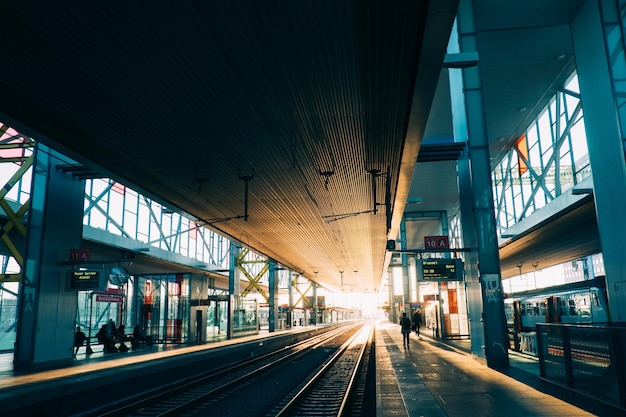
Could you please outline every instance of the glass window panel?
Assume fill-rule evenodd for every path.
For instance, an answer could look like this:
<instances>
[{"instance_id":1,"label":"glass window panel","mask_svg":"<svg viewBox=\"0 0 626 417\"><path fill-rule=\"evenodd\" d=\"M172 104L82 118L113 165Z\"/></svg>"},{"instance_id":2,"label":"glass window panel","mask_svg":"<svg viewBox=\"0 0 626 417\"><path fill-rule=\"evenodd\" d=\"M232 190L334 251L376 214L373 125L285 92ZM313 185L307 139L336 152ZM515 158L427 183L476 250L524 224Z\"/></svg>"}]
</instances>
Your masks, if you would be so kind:
<instances>
[{"instance_id":1,"label":"glass window panel","mask_svg":"<svg viewBox=\"0 0 626 417\"><path fill-rule=\"evenodd\" d=\"M165 235L166 236L170 235L172 230L172 217L173 213L168 213L170 214L163 214L160 216L161 220L161 225L160 225L162 230ZM157 218L159 217L158 215Z\"/></svg>"},{"instance_id":2,"label":"glass window panel","mask_svg":"<svg viewBox=\"0 0 626 417\"><path fill-rule=\"evenodd\" d=\"M611 63L613 74L619 78L623 78L626 73L626 62L622 42L622 33L618 25L605 24L606 33L605 34L607 47L611 55Z\"/></svg>"},{"instance_id":3,"label":"glass window panel","mask_svg":"<svg viewBox=\"0 0 626 417\"><path fill-rule=\"evenodd\" d=\"M159 248L167 250L167 248L162 239L161 232L159 226L154 222L150 222L150 225L149 238L153 245Z\"/></svg>"},{"instance_id":4,"label":"glass window panel","mask_svg":"<svg viewBox=\"0 0 626 417\"><path fill-rule=\"evenodd\" d=\"M109 211L109 215L117 224L122 225L123 223L123 208L124 200L122 195L116 192L112 192L108 194L110 199ZM116 226L111 225L112 228Z\"/></svg>"},{"instance_id":5,"label":"glass window panel","mask_svg":"<svg viewBox=\"0 0 626 417\"><path fill-rule=\"evenodd\" d=\"M578 98L568 94L563 94L563 96L565 103L567 107L567 116L570 120L580 100Z\"/></svg>"},{"instance_id":6,"label":"glass window panel","mask_svg":"<svg viewBox=\"0 0 626 417\"><path fill-rule=\"evenodd\" d=\"M576 93L580 93L577 73L574 73L573 75L566 84L565 87L568 90L572 91Z\"/></svg>"},{"instance_id":7,"label":"glass window panel","mask_svg":"<svg viewBox=\"0 0 626 417\"><path fill-rule=\"evenodd\" d=\"M538 138L537 131L534 127L534 124L527 130L526 135L528 146L530 148L536 145L538 141Z\"/></svg>"},{"instance_id":8,"label":"glass window panel","mask_svg":"<svg viewBox=\"0 0 626 417\"><path fill-rule=\"evenodd\" d=\"M145 204L139 204L139 211L138 215L139 219L138 224L138 233L142 233L147 239L149 231L150 215L148 208Z\"/></svg>"},{"instance_id":9,"label":"glass window panel","mask_svg":"<svg viewBox=\"0 0 626 417\"><path fill-rule=\"evenodd\" d=\"M510 170L511 178L515 178L515 179L519 177L519 167L517 155L516 153L511 164Z\"/></svg>"},{"instance_id":10,"label":"glass window panel","mask_svg":"<svg viewBox=\"0 0 626 417\"><path fill-rule=\"evenodd\" d=\"M504 228L508 228L509 226L508 219L505 212L503 211L502 210L499 214L498 218L499 226Z\"/></svg>"},{"instance_id":11,"label":"glass window panel","mask_svg":"<svg viewBox=\"0 0 626 417\"><path fill-rule=\"evenodd\" d=\"M125 210L130 213L137 214L138 198L138 194L133 191L127 188L126 190L125 203Z\"/></svg>"},{"instance_id":12,"label":"glass window panel","mask_svg":"<svg viewBox=\"0 0 626 417\"><path fill-rule=\"evenodd\" d=\"M574 161L578 167L580 163L587 164L588 158L588 150L587 145L586 134L583 120L582 120L575 124L570 132L570 136L572 145L572 150Z\"/></svg>"},{"instance_id":13,"label":"glass window panel","mask_svg":"<svg viewBox=\"0 0 626 417\"><path fill-rule=\"evenodd\" d=\"M626 125L626 82L617 80L614 83L616 91L616 103L618 110L619 118L621 125Z\"/></svg>"},{"instance_id":14,"label":"glass window panel","mask_svg":"<svg viewBox=\"0 0 626 417\"><path fill-rule=\"evenodd\" d=\"M557 141L558 141L565 131L567 127L568 119L565 114L566 113L563 113L560 118L560 127L559 125L560 130L557 136L555 137Z\"/></svg>"},{"instance_id":15,"label":"glass window panel","mask_svg":"<svg viewBox=\"0 0 626 417\"><path fill-rule=\"evenodd\" d=\"M179 248L178 253L179 253L184 256L190 257L189 250L188 241L189 236L188 232L184 232L180 234L178 239L179 243Z\"/></svg>"},{"instance_id":16,"label":"glass window panel","mask_svg":"<svg viewBox=\"0 0 626 417\"><path fill-rule=\"evenodd\" d=\"M93 188L92 186L93 192L92 196L96 197L102 193L103 191L109 187L109 180L107 179L97 179L93 180Z\"/></svg>"},{"instance_id":17,"label":"glass window panel","mask_svg":"<svg viewBox=\"0 0 626 417\"><path fill-rule=\"evenodd\" d=\"M507 187L505 191L505 199L506 209L507 213L511 216L514 216L514 212L513 210L514 206L513 201L513 195L511 187Z\"/></svg>"},{"instance_id":18,"label":"glass window panel","mask_svg":"<svg viewBox=\"0 0 626 417\"><path fill-rule=\"evenodd\" d=\"M90 215L90 224L88 224L92 227L101 229L106 230L106 217L100 211L96 210L91 210Z\"/></svg>"},{"instance_id":19,"label":"glass window panel","mask_svg":"<svg viewBox=\"0 0 626 417\"><path fill-rule=\"evenodd\" d=\"M519 219L522 213L524 203L521 196L521 193L518 192L514 195L513 199L514 209L514 213L516 218Z\"/></svg>"},{"instance_id":20,"label":"glass window panel","mask_svg":"<svg viewBox=\"0 0 626 417\"><path fill-rule=\"evenodd\" d=\"M546 152L551 152L552 144L553 143L552 134L550 123L547 112L543 112L538 121L539 139L541 146L542 151L545 155Z\"/></svg>"},{"instance_id":21,"label":"glass window panel","mask_svg":"<svg viewBox=\"0 0 626 417\"><path fill-rule=\"evenodd\" d=\"M570 162L571 161L570 156L568 151L561 159L560 185L561 189L561 193L563 193L569 189L573 187L574 183L573 168Z\"/></svg>"},{"instance_id":22,"label":"glass window panel","mask_svg":"<svg viewBox=\"0 0 626 417\"><path fill-rule=\"evenodd\" d=\"M539 175L540 175L542 171L541 164L541 160L539 152L539 145L538 147L536 143L530 150L529 148L529 161L534 171Z\"/></svg>"},{"instance_id":23,"label":"glass window panel","mask_svg":"<svg viewBox=\"0 0 626 417\"><path fill-rule=\"evenodd\" d=\"M539 188L536 192L534 200L534 204L535 210L537 210L544 206L547 202L547 198L545 193L543 189Z\"/></svg>"},{"instance_id":24,"label":"glass window panel","mask_svg":"<svg viewBox=\"0 0 626 417\"><path fill-rule=\"evenodd\" d=\"M17 185L20 191L17 200L20 204L23 204L29 200L30 196L31 185L32 177L32 168L24 173Z\"/></svg>"},{"instance_id":25,"label":"glass window panel","mask_svg":"<svg viewBox=\"0 0 626 417\"><path fill-rule=\"evenodd\" d=\"M127 211L125 212L124 223L124 231L133 239L139 240L137 238L137 216L133 213Z\"/></svg>"},{"instance_id":26,"label":"glass window panel","mask_svg":"<svg viewBox=\"0 0 626 417\"><path fill-rule=\"evenodd\" d=\"M525 205L527 200L531 197L533 188L532 184L530 183L529 179L526 179L523 183L523 188L522 192L524 197L524 203ZM530 209L529 213L533 211L531 210Z\"/></svg>"}]
</instances>

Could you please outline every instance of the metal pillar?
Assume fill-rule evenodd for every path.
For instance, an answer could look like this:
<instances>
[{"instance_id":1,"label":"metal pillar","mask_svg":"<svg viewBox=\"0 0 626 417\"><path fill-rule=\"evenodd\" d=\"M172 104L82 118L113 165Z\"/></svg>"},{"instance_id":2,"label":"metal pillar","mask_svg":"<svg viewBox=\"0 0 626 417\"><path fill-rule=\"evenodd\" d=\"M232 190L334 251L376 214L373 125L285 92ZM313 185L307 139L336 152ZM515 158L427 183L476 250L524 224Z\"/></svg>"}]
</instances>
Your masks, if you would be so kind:
<instances>
[{"instance_id":1,"label":"metal pillar","mask_svg":"<svg viewBox=\"0 0 626 417\"><path fill-rule=\"evenodd\" d=\"M394 283L393 270L390 266L388 269L388 286L389 308L389 316L388 318L390 322L397 323L398 321L396 314L395 304Z\"/></svg>"},{"instance_id":2,"label":"metal pillar","mask_svg":"<svg viewBox=\"0 0 626 417\"><path fill-rule=\"evenodd\" d=\"M290 272L288 282L288 312L287 323L286 328L290 328L292 327L293 317L293 311L294 307L293 302L293 289L292 280L294 275L297 276L297 275Z\"/></svg>"},{"instance_id":3,"label":"metal pillar","mask_svg":"<svg viewBox=\"0 0 626 417\"><path fill-rule=\"evenodd\" d=\"M268 302L269 308L269 331L270 333L275 331L277 319L278 299L278 280L276 276L277 263L274 259L269 259L268 281L269 285L269 298Z\"/></svg>"},{"instance_id":4,"label":"metal pillar","mask_svg":"<svg viewBox=\"0 0 626 417\"><path fill-rule=\"evenodd\" d=\"M459 162L459 178L462 183L464 204L469 205L470 198L473 206L471 215L467 206L462 219L464 229L469 229L463 236L469 240L464 242L464 246L478 249L476 254L470 253L469 257L473 264L470 268L470 273L475 274L471 268L475 265L479 265L480 281L483 305L484 347L488 366L494 368L508 367L508 337L505 319L495 216L491 179L491 171L488 138L484 110L479 64L475 66L462 69L462 92L464 96L467 138L466 154L464 159ZM458 16L458 45L461 53L478 51L472 1L468 0L460 0ZM471 276L467 290L468 298L473 299L477 294L478 286L475 276ZM476 304L469 318L476 320ZM455 134L464 135L455 129ZM473 255L477 255L477 259L471 259ZM475 322L471 328L475 330Z\"/></svg>"},{"instance_id":5,"label":"metal pillar","mask_svg":"<svg viewBox=\"0 0 626 417\"><path fill-rule=\"evenodd\" d=\"M61 267L59 261L69 258L70 250L81 246L85 182L55 168L59 165L74 163L46 146L38 144L35 153L35 161L32 176L31 204L28 217L26 245L19 298L19 316L14 356L14 370L40 369L52 365L69 364L73 362L74 329L77 304L76 291L68 291L65 286L70 267Z\"/></svg>"},{"instance_id":6,"label":"metal pillar","mask_svg":"<svg viewBox=\"0 0 626 417\"><path fill-rule=\"evenodd\" d=\"M318 285L315 281L312 284L312 290L313 296L312 294L313 300L313 315L312 324L317 326L318 322L318 308L317 293L317 289Z\"/></svg>"},{"instance_id":7,"label":"metal pillar","mask_svg":"<svg viewBox=\"0 0 626 417\"><path fill-rule=\"evenodd\" d=\"M239 269L237 265L237 260L240 254L242 247L231 242L230 249L229 272L229 293L228 302L227 325L227 339L232 339L233 335L233 322L235 303L236 303L240 293L240 288Z\"/></svg>"},{"instance_id":8,"label":"metal pillar","mask_svg":"<svg viewBox=\"0 0 626 417\"><path fill-rule=\"evenodd\" d=\"M621 29L619 11L615 9L616 1L586 1L571 26L581 96L584 112L589 158L593 173L594 184L593 191L606 276L606 286L612 321L625 322L626 318L626 265L623 261L623 238L626 234L626 169L624 149L626 122L623 106L616 107L616 103L623 103L624 88L622 81L626 75L623 68L624 52L624 33ZM607 43L612 50L607 51Z\"/></svg>"},{"instance_id":9,"label":"metal pillar","mask_svg":"<svg viewBox=\"0 0 626 417\"><path fill-rule=\"evenodd\" d=\"M411 289L409 276L408 263L408 254L402 252L401 257L402 267L403 289L403 293L404 311L410 319L411 315ZM401 248L403 250L407 250L406 222L403 216L400 224Z\"/></svg>"}]
</instances>

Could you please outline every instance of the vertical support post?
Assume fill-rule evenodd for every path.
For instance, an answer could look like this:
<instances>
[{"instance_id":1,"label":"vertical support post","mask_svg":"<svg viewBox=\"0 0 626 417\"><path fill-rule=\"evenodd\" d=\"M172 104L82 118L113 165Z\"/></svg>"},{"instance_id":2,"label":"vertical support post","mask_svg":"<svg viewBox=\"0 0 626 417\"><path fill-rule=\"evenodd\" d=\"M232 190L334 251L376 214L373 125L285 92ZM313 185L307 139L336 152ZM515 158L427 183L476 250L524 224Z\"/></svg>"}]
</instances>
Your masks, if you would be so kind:
<instances>
[{"instance_id":1,"label":"vertical support post","mask_svg":"<svg viewBox=\"0 0 626 417\"><path fill-rule=\"evenodd\" d=\"M75 291L68 291L65 286L70 267L61 268L59 262L68 259L70 249L80 247L82 236L82 225L85 182L55 168L60 164L76 163L41 144L37 144L32 174L31 201L28 217L25 255L22 267L22 280L18 306L19 312L14 358L14 370L29 370L46 367L50 364L69 364L73 363L77 295Z\"/></svg>"},{"instance_id":2,"label":"vertical support post","mask_svg":"<svg viewBox=\"0 0 626 417\"><path fill-rule=\"evenodd\" d=\"M92 327L92 323L93 303L93 290L89 295L90 302L89 303L89 321L88 334L86 344L86 353L89 354L93 351L92 350L90 346L91 337L92 335L91 331Z\"/></svg>"},{"instance_id":3,"label":"vertical support post","mask_svg":"<svg viewBox=\"0 0 626 417\"><path fill-rule=\"evenodd\" d=\"M276 269L277 265L276 261L270 258L269 261L268 279L269 289L269 318L268 316L269 324L269 331L270 333L275 331L277 318L278 286L278 281L276 278Z\"/></svg>"},{"instance_id":4,"label":"vertical support post","mask_svg":"<svg viewBox=\"0 0 626 417\"><path fill-rule=\"evenodd\" d=\"M237 260L241 253L241 247L231 242L230 247L229 277L229 294L228 301L227 324L227 339L229 340L233 338L234 325L233 320L235 304L240 293L240 284L238 266Z\"/></svg>"},{"instance_id":5,"label":"vertical support post","mask_svg":"<svg viewBox=\"0 0 626 417\"><path fill-rule=\"evenodd\" d=\"M389 316L388 318L390 322L397 323L398 321L396 314L395 301L395 295L394 282L393 271L392 267L388 267L388 288L389 288L388 292L389 302Z\"/></svg>"},{"instance_id":6,"label":"vertical support post","mask_svg":"<svg viewBox=\"0 0 626 417\"><path fill-rule=\"evenodd\" d=\"M508 337L505 319L496 226L491 178L491 168L479 64L475 66L462 69L462 77L458 77L455 92L465 105L462 109L455 107L453 111L455 130L455 140L468 140L463 157L459 162L459 180L461 184L461 199L464 243L466 247L476 248L476 253L470 253L467 260L468 270L467 294L469 302L468 309L470 313L471 329L478 332L472 334L472 353L479 353L474 344L474 336L479 340L484 332L484 348L488 366L494 368L508 367ZM458 43L457 47L460 52L474 52L478 50L474 18L473 3L469 0L461 0L459 5L458 20ZM479 306L476 304L479 288L482 296L482 333L478 328L476 321ZM453 73L457 69L450 69L451 77ZM480 270L473 269L480 264ZM481 280L477 283L478 274Z\"/></svg>"},{"instance_id":7,"label":"vertical support post","mask_svg":"<svg viewBox=\"0 0 626 417\"><path fill-rule=\"evenodd\" d=\"M244 194L245 192L244 199L244 215L243 217L244 221L248 221L248 207L249 185L249 181L253 178L253 174L245 175L241 175L240 173L239 179L244 181Z\"/></svg>"},{"instance_id":8,"label":"vertical support post","mask_svg":"<svg viewBox=\"0 0 626 417\"><path fill-rule=\"evenodd\" d=\"M625 71L623 67L624 46L624 34L620 20L621 11L614 9L618 2L610 1L586 1L571 24L571 30L584 115L589 157L594 179L593 192L597 216L598 227L606 275L606 285L611 321L626 322L626 265L623 261L623 237L626 233L626 219L623 214L626 203L626 166L624 149L626 126L626 113L622 105L617 106L616 103L623 103Z\"/></svg>"},{"instance_id":9,"label":"vertical support post","mask_svg":"<svg viewBox=\"0 0 626 417\"><path fill-rule=\"evenodd\" d=\"M290 328L292 327L293 317L294 317L293 312L294 308L293 301L293 277L294 275L291 271L289 275L288 286L288 312L287 323L286 328Z\"/></svg>"},{"instance_id":10,"label":"vertical support post","mask_svg":"<svg viewBox=\"0 0 626 417\"><path fill-rule=\"evenodd\" d=\"M403 293L404 311L408 317L412 317L411 310L411 291L409 274L408 267L408 256L405 252L401 253L402 267L403 289ZM403 217L400 225L401 247L402 251L407 249L406 225L405 218Z\"/></svg>"},{"instance_id":11,"label":"vertical support post","mask_svg":"<svg viewBox=\"0 0 626 417\"><path fill-rule=\"evenodd\" d=\"M317 289L318 285L315 281L312 284L312 288L313 308L313 316L312 323L313 325L317 325L318 319L318 310L317 293Z\"/></svg>"}]
</instances>

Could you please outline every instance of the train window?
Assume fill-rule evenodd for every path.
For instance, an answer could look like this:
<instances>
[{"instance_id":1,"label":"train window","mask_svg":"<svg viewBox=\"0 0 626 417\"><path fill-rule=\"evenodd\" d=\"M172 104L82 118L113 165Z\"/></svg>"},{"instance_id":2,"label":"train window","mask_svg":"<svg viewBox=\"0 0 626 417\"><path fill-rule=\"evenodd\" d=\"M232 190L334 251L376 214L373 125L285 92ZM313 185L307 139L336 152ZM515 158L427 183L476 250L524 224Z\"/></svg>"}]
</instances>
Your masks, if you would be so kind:
<instances>
[{"instance_id":1,"label":"train window","mask_svg":"<svg viewBox=\"0 0 626 417\"><path fill-rule=\"evenodd\" d=\"M531 303L527 303L526 305L526 309L527 315L533 315L533 304Z\"/></svg>"},{"instance_id":2,"label":"train window","mask_svg":"<svg viewBox=\"0 0 626 417\"><path fill-rule=\"evenodd\" d=\"M506 320L508 324L513 324L514 320L514 306L510 303L506 303L504 304L505 310L505 314Z\"/></svg>"},{"instance_id":3,"label":"train window","mask_svg":"<svg viewBox=\"0 0 626 417\"><path fill-rule=\"evenodd\" d=\"M545 302L541 302L539 305L539 311L538 315L545 316L546 316L546 312L547 308L546 309L546 304Z\"/></svg>"},{"instance_id":4,"label":"train window","mask_svg":"<svg viewBox=\"0 0 626 417\"><path fill-rule=\"evenodd\" d=\"M577 315L577 311L576 307L575 302L573 299L569 299L571 300L568 300L569 306L569 315L571 316L575 316Z\"/></svg>"}]
</instances>

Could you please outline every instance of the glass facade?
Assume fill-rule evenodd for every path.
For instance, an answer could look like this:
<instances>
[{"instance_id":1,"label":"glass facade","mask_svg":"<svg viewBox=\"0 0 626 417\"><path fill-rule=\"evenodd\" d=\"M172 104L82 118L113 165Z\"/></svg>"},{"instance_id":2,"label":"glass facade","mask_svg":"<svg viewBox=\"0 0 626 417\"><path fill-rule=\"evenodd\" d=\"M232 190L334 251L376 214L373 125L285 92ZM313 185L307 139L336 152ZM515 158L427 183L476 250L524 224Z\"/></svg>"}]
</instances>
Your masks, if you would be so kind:
<instances>
[{"instance_id":1,"label":"glass facade","mask_svg":"<svg viewBox=\"0 0 626 417\"><path fill-rule=\"evenodd\" d=\"M583 114L577 77L574 73L539 115L518 139L515 145L493 170L492 179L496 212L496 219L501 235L507 235L507 229L547 204L592 174L588 156Z\"/></svg>"},{"instance_id":2,"label":"glass facade","mask_svg":"<svg viewBox=\"0 0 626 417\"><path fill-rule=\"evenodd\" d=\"M151 246L187 257L208 265L213 265L220 269L228 269L230 244L228 239L204 227L183 213L174 211L167 207L146 197L127 187L110 179L88 179L86 183L84 218L84 225L104 230L110 233L139 241Z\"/></svg>"}]
</instances>

